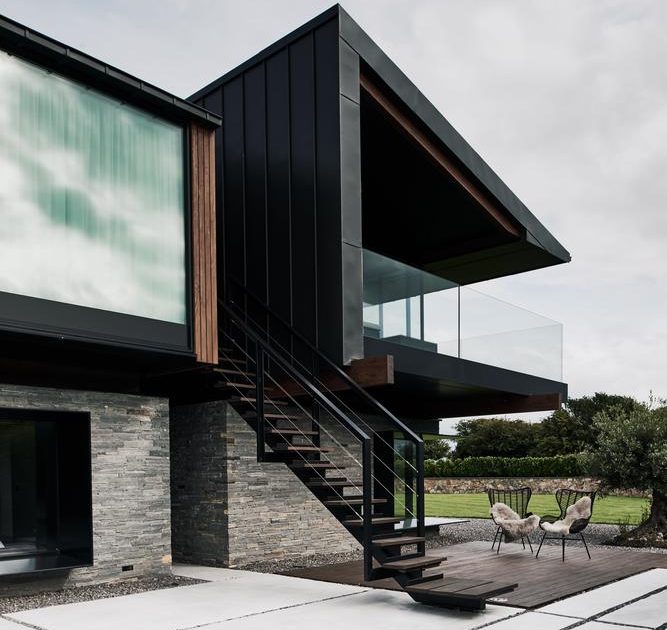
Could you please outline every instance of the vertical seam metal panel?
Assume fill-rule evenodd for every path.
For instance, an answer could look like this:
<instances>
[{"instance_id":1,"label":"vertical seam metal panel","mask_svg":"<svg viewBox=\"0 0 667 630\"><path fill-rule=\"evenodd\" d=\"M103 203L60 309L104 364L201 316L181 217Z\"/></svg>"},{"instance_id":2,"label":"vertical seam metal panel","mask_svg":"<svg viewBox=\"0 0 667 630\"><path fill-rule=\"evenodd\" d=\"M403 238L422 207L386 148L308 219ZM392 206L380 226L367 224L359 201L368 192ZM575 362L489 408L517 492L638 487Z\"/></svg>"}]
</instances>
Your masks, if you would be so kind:
<instances>
[{"instance_id":1,"label":"vertical seam metal panel","mask_svg":"<svg viewBox=\"0 0 667 630\"><path fill-rule=\"evenodd\" d=\"M310 38L310 50L313 60L311 70L312 74L313 98L313 111L312 130L313 144L312 148L313 154L313 188L312 193L313 215L313 263L315 271L313 287L314 291L313 299L315 328L314 329L314 346L319 349L319 290L318 243L318 222L319 216L317 199L318 189L318 116L317 73L317 57L315 37L315 31L312 31Z\"/></svg>"}]
</instances>

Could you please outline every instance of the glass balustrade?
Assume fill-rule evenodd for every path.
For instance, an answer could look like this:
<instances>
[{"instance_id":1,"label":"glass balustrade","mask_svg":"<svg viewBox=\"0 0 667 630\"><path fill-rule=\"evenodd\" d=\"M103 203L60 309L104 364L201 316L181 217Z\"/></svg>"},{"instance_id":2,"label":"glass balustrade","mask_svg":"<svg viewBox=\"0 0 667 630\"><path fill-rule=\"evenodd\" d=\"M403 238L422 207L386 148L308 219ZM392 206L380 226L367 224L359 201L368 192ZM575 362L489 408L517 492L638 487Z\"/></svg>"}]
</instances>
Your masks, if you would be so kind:
<instances>
[{"instance_id":1,"label":"glass balustrade","mask_svg":"<svg viewBox=\"0 0 667 630\"><path fill-rule=\"evenodd\" d=\"M366 336L385 340L419 349L457 357L555 380L562 380L562 324L550 319L485 294L365 249L363 255L364 274L363 278L364 332Z\"/></svg>"}]
</instances>

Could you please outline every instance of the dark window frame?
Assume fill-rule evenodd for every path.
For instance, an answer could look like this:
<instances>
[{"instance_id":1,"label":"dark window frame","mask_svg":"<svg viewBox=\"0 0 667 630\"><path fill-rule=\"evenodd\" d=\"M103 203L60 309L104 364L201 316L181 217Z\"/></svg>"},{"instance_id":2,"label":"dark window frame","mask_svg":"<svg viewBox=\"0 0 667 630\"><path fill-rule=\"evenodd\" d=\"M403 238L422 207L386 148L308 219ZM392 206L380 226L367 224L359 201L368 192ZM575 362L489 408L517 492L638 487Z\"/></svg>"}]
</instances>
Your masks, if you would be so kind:
<instances>
[{"instance_id":1,"label":"dark window frame","mask_svg":"<svg viewBox=\"0 0 667 630\"><path fill-rule=\"evenodd\" d=\"M14 558L0 558L0 576L50 571L60 571L94 565L93 502L92 477L92 421L90 412L75 410L49 410L25 408L0 407L0 420L64 423L76 420L86 425L82 445L86 460L83 464L87 472L85 479L81 481L83 491L89 499L86 509L87 515L83 525L87 533L87 537L81 539L80 548L70 548L43 562L39 554L27 557L30 561L27 565L23 563L19 569L13 568L12 562ZM60 492L56 491L56 496L46 498L56 502L58 506L56 510L56 528L60 528ZM39 510L45 510L46 504L42 498ZM59 441L55 444L57 460L59 453Z\"/></svg>"},{"instance_id":2,"label":"dark window frame","mask_svg":"<svg viewBox=\"0 0 667 630\"><path fill-rule=\"evenodd\" d=\"M190 125L142 105L127 100L113 91L97 84L89 85L79 76L73 76L59 68L0 46L0 50L35 66L111 98L121 101L129 106L180 128L183 136L184 202L184 260L186 321L182 324L157 320L139 316L0 291L0 331L70 339L125 348L137 348L149 351L168 351L190 356L194 355L192 240L192 199Z\"/></svg>"}]
</instances>

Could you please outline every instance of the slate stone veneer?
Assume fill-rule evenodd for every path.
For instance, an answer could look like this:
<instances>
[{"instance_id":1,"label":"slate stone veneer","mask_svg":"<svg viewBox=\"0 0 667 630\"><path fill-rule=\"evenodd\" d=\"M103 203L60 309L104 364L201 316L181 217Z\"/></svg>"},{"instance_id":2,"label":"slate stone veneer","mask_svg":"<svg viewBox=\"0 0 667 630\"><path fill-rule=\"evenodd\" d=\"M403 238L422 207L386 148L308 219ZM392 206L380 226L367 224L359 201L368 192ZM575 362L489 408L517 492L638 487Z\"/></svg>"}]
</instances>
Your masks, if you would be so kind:
<instances>
[{"instance_id":1,"label":"slate stone veneer","mask_svg":"<svg viewBox=\"0 0 667 630\"><path fill-rule=\"evenodd\" d=\"M174 561L209 565L239 567L258 561L276 560L350 551L359 548L357 542L283 463L258 463L256 456L256 435L249 425L224 401L173 408L171 413L172 519ZM337 439L346 442L339 434Z\"/></svg>"},{"instance_id":2,"label":"slate stone veneer","mask_svg":"<svg viewBox=\"0 0 667 630\"><path fill-rule=\"evenodd\" d=\"M171 572L171 540L169 478L169 405L166 399L122 394L4 385L0 385L0 407L49 410L90 412L91 421L91 451L94 566L65 573L0 577L0 595L31 591L71 584L99 582L145 574L167 573ZM122 566L132 565L134 570L123 572Z\"/></svg>"}]
</instances>

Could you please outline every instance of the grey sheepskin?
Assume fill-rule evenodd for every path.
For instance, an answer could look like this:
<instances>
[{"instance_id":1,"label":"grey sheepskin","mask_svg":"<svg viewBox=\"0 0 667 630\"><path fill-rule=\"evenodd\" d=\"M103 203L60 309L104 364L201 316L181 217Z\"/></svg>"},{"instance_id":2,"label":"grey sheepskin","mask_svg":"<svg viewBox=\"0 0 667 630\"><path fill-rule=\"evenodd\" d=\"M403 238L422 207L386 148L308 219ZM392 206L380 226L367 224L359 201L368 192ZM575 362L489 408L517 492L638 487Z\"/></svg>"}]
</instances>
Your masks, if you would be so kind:
<instances>
[{"instance_id":1,"label":"grey sheepskin","mask_svg":"<svg viewBox=\"0 0 667 630\"><path fill-rule=\"evenodd\" d=\"M568 535L570 528L575 521L582 519L588 519L591 515L591 501L590 497L586 496L580 499L575 503L567 508L565 517L561 520L556 521L553 523L543 522L539 525L544 531L561 535Z\"/></svg>"},{"instance_id":2,"label":"grey sheepskin","mask_svg":"<svg viewBox=\"0 0 667 630\"><path fill-rule=\"evenodd\" d=\"M496 503L492 506L490 511L494 521L501 529L504 535L506 541L509 541L526 537L536 530L540 521L539 515L531 515L523 519L507 505L503 503Z\"/></svg>"}]
</instances>

